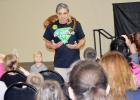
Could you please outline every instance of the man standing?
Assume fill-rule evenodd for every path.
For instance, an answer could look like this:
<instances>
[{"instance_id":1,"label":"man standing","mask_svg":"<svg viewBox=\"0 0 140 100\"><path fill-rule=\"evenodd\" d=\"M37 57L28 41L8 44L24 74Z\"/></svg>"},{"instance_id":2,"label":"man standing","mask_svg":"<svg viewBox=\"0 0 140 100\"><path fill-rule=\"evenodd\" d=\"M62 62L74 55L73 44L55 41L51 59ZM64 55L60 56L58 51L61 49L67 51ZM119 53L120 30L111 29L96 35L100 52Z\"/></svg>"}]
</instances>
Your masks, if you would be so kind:
<instances>
[{"instance_id":1,"label":"man standing","mask_svg":"<svg viewBox=\"0 0 140 100\"><path fill-rule=\"evenodd\" d=\"M69 9L67 4L61 3L59 4L58 4L56 8L56 12L58 19L56 22L49 24L43 36L45 38L46 46L47 48L54 49L55 51L54 61L55 71L56 71L62 75L66 82L68 80L67 73L70 66L73 62L79 59L80 59L80 53L79 49L85 44L85 36L80 23L74 18L72 20L72 18L69 14Z\"/></svg>"}]
</instances>

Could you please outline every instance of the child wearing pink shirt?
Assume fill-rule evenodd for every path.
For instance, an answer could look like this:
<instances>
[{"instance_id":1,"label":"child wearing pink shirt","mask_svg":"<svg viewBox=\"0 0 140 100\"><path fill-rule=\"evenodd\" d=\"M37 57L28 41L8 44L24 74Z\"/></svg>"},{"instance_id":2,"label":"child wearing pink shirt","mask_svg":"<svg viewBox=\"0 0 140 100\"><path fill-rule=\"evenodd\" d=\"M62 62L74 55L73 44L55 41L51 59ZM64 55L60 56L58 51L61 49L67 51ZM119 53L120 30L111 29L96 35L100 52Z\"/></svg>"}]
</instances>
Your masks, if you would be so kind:
<instances>
[{"instance_id":1,"label":"child wearing pink shirt","mask_svg":"<svg viewBox=\"0 0 140 100\"><path fill-rule=\"evenodd\" d=\"M0 79L1 77L5 72L5 68L4 64L3 59L5 56L6 55L0 54Z\"/></svg>"}]
</instances>

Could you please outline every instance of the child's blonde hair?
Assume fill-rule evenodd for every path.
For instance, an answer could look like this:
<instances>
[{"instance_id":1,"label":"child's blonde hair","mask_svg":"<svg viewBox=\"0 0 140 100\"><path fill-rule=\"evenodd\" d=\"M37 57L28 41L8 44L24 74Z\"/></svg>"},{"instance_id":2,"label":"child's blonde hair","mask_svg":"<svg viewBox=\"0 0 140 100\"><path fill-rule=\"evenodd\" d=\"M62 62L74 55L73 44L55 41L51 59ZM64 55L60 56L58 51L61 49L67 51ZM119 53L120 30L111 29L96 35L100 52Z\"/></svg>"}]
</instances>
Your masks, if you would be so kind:
<instances>
[{"instance_id":1,"label":"child's blonde hair","mask_svg":"<svg viewBox=\"0 0 140 100\"><path fill-rule=\"evenodd\" d=\"M26 82L32 85L36 88L38 89L42 87L44 82L44 80L43 76L39 73L30 73L28 77L27 78Z\"/></svg>"},{"instance_id":2,"label":"child's blonde hair","mask_svg":"<svg viewBox=\"0 0 140 100\"><path fill-rule=\"evenodd\" d=\"M35 57L37 55L41 55L42 57L42 52L41 51L37 51L33 53L33 57Z\"/></svg>"},{"instance_id":3,"label":"child's blonde hair","mask_svg":"<svg viewBox=\"0 0 140 100\"><path fill-rule=\"evenodd\" d=\"M4 63L6 67L6 70L16 70L17 66L17 62L18 64L17 60L17 56L13 54L7 54L4 59Z\"/></svg>"}]
</instances>

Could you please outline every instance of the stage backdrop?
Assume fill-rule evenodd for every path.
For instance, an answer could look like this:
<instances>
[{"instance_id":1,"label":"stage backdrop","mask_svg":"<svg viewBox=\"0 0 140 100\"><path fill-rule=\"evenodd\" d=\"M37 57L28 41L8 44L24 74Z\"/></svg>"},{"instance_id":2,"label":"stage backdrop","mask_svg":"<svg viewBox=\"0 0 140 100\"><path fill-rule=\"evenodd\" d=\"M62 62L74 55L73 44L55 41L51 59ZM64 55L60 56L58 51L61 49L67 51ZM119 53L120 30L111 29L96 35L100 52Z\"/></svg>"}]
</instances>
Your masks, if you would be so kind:
<instances>
[{"instance_id":1,"label":"stage backdrop","mask_svg":"<svg viewBox=\"0 0 140 100\"><path fill-rule=\"evenodd\" d=\"M122 35L123 34L131 34L136 32L140 32L140 2L133 2L129 3L114 3L113 5L114 19L115 35L118 36Z\"/></svg>"}]
</instances>

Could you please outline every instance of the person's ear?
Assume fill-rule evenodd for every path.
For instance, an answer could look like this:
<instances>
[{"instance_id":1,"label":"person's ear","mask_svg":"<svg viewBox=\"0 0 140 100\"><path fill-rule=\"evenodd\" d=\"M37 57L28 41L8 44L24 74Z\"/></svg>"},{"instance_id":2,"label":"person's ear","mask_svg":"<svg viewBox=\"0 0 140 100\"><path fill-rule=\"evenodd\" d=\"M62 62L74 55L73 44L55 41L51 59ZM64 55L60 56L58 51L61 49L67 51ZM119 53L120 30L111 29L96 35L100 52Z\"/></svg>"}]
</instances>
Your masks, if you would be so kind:
<instances>
[{"instance_id":1,"label":"person's ear","mask_svg":"<svg viewBox=\"0 0 140 100\"><path fill-rule=\"evenodd\" d=\"M76 100L76 97L72 88L70 87L68 87L68 91L70 99L72 100Z\"/></svg>"}]
</instances>

